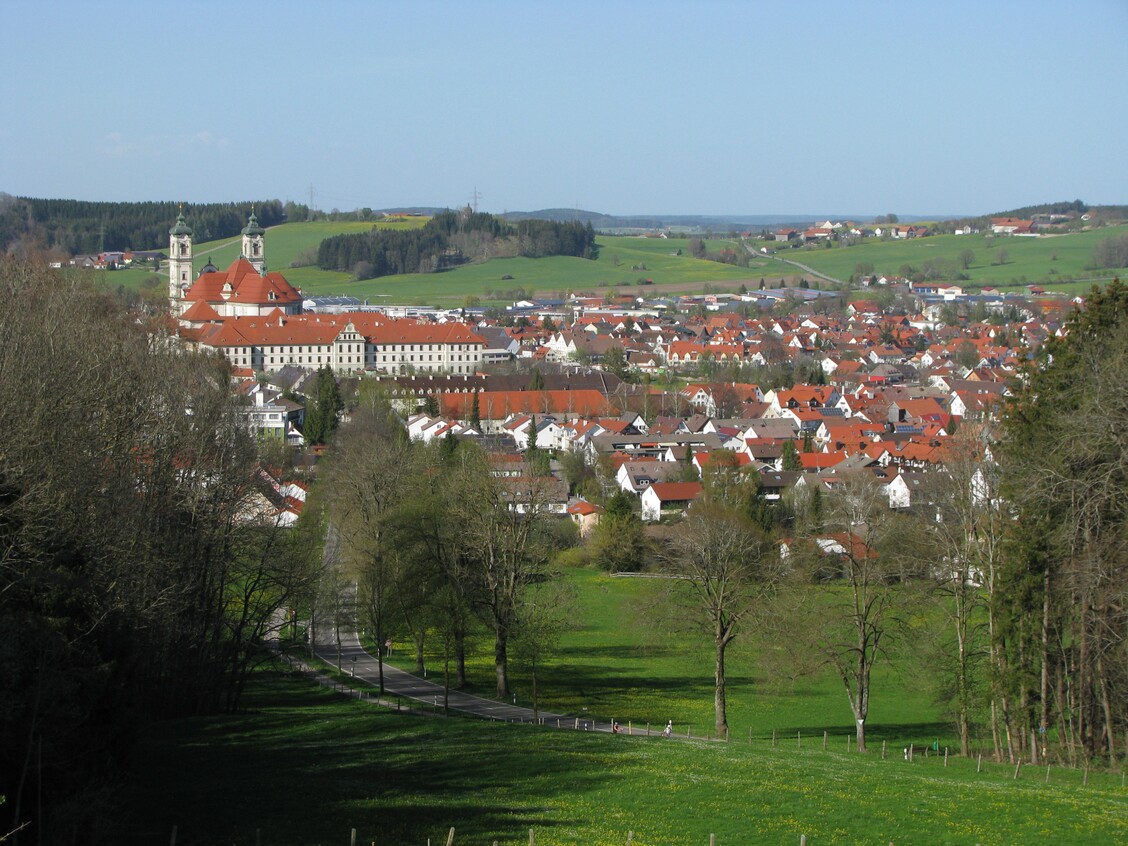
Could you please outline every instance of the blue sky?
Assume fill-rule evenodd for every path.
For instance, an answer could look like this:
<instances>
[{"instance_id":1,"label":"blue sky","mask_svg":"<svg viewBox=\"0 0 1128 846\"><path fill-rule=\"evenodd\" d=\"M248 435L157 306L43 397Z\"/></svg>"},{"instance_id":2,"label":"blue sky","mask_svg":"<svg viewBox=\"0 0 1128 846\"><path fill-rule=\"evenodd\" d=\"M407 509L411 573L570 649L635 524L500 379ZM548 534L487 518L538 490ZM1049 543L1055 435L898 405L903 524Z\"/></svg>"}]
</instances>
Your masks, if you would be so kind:
<instances>
[{"instance_id":1,"label":"blue sky","mask_svg":"<svg viewBox=\"0 0 1128 846\"><path fill-rule=\"evenodd\" d=\"M480 191L480 209L494 212L572 206L615 214L781 214L983 213L1045 201L1080 198L1090 203L1128 203L1128 1L1024 2L623 2L521 2L397 0L393 2L217 2L2 0L0 15L0 191L25 196L112 200L224 201L263 198L310 200L321 209L464 204Z\"/></svg>"}]
</instances>

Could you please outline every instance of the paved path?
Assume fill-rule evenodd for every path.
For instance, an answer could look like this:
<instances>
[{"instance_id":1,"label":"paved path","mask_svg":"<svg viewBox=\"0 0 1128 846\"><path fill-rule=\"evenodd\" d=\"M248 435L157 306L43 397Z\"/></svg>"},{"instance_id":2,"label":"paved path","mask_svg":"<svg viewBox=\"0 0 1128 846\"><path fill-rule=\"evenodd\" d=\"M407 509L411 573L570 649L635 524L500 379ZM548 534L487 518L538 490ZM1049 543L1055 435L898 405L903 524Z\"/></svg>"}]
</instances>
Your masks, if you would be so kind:
<instances>
[{"instance_id":1,"label":"paved path","mask_svg":"<svg viewBox=\"0 0 1128 846\"><path fill-rule=\"evenodd\" d=\"M452 711L487 719L509 722L534 723L555 727L604 732L612 732L612 723L585 718L570 717L541 711L534 717L533 709L487 699L452 689L449 693L448 707ZM384 693L418 702L428 710L441 708L444 700L443 684L420 678L384 662ZM362 648L356 635L341 633L341 668L359 682L375 687L379 686L379 669L377 659ZM314 651L317 656L335 667L337 660L336 642L330 634L318 637ZM633 733L646 732L642 729Z\"/></svg>"},{"instance_id":2,"label":"paved path","mask_svg":"<svg viewBox=\"0 0 1128 846\"><path fill-rule=\"evenodd\" d=\"M799 268L809 274L826 281L840 285L846 284L841 280L814 269L806 265L794 260L783 258L777 255L760 253L755 248L750 245L745 245L745 249L754 257L761 258L767 258Z\"/></svg>"}]
</instances>

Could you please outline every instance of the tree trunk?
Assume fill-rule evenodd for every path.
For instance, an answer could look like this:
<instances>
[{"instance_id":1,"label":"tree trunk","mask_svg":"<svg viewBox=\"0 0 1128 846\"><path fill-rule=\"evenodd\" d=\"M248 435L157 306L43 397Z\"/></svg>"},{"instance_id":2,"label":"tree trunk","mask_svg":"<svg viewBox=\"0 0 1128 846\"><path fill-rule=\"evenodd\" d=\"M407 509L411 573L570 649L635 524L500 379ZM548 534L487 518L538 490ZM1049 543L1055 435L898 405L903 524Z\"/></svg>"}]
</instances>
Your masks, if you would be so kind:
<instances>
[{"instance_id":1,"label":"tree trunk","mask_svg":"<svg viewBox=\"0 0 1128 846\"><path fill-rule=\"evenodd\" d=\"M727 721L725 655L728 639L725 635L719 634L716 639L715 674L715 729L718 737L727 739L729 730Z\"/></svg>"},{"instance_id":2,"label":"tree trunk","mask_svg":"<svg viewBox=\"0 0 1128 846\"><path fill-rule=\"evenodd\" d=\"M466 671L465 634L459 631L455 636L455 654L456 676L456 688L461 689L466 686Z\"/></svg>"},{"instance_id":3,"label":"tree trunk","mask_svg":"<svg viewBox=\"0 0 1128 846\"><path fill-rule=\"evenodd\" d=\"M503 631L499 629L496 634L495 643L495 672L498 698L504 699L509 697L507 649L507 639Z\"/></svg>"},{"instance_id":4,"label":"tree trunk","mask_svg":"<svg viewBox=\"0 0 1128 846\"><path fill-rule=\"evenodd\" d=\"M415 656L415 670L417 674L425 674L425 658L424 654L425 634L424 630L419 630L414 634Z\"/></svg>"}]
</instances>

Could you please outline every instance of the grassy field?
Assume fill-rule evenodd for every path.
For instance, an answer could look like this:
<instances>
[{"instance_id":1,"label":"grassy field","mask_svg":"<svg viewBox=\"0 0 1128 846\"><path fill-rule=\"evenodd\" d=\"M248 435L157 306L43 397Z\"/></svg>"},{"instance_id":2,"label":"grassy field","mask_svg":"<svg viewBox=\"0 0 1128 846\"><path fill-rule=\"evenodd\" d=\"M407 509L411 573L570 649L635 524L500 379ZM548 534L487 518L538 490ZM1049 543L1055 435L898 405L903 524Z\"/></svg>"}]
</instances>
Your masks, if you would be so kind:
<instances>
[{"instance_id":1,"label":"grassy field","mask_svg":"<svg viewBox=\"0 0 1128 846\"><path fill-rule=\"evenodd\" d=\"M329 294L334 293L389 300L450 305L460 304L468 295L501 302L505 299L487 297L487 292L521 288L552 297L583 290L600 291L616 286L623 294L634 290L640 293L701 292L707 283L730 290L769 274L779 275L784 265L763 258L747 269L688 256L688 239L654 239L624 236L600 236L597 241L600 248L599 258L594 261L570 257L531 259L518 257L494 259L487 262L463 266L440 274L415 274L391 276L357 282L341 282L335 279L311 279L303 284L303 290L309 293ZM706 242L710 251L734 246L720 242ZM641 279L652 279L652 286L632 288Z\"/></svg>"},{"instance_id":2,"label":"grassy field","mask_svg":"<svg viewBox=\"0 0 1128 846\"><path fill-rule=\"evenodd\" d=\"M804 834L808 844L1106 844L1128 839L1128 796L1119 776L1093 772L1085 786L1078 771L1053 770L1048 784L1043 770L1026 770L1014 781L1012 767L955 760L946 769L942 758L857 756L816 744L723 743L607 735L399 713L341 697L299 677L268 670L253 678L243 714L151 725L136 756L130 780L109 810L114 821L104 840L124 846L167 842L175 825L178 844L347 844L354 828L358 843L407 844L442 843L453 826L456 844L525 844L530 828L541 846L624 844L630 831L637 845L706 844L713 833L719 844L797 844Z\"/></svg>"},{"instance_id":3,"label":"grassy field","mask_svg":"<svg viewBox=\"0 0 1128 846\"><path fill-rule=\"evenodd\" d=\"M324 271L314 267L289 268L296 256L334 233L368 231L372 223L290 223L271 228L266 235L267 264L308 294L355 296L385 302L457 306L473 295L487 302L508 303L498 292L520 287L550 298L577 291L603 291L610 288L647 295L703 292L706 284L720 290L735 290L741 283L755 289L763 277L770 288L801 273L796 267L770 257L755 257L747 268L691 258L687 239L626 236L599 236L600 257L594 261L568 257L536 259L499 258L437 274L408 274L354 282L349 274ZM966 272L972 279L962 284L973 288L988 285L1015 290L1029 283L1072 294L1088 291L1093 279L1104 282L1116 275L1128 276L1128 270L1085 271L1098 241L1128 231L1128 224L1073 234L1035 238L949 235L902 241L871 240L854 246L780 251L777 256L800 262L838 279L848 279L859 263L871 263L878 272L896 274L905 264L919 269L929 259L946 259L958 268L960 252L969 249L976 255ZM209 258L222 270L239 255L239 238L195 245L197 271ZM135 288L153 272L149 269L102 273L106 285ZM743 248L734 242L708 241L708 251ZM421 227L423 218L380 225L387 228ZM652 285L636 287L641 279L652 279ZM1006 251L1005 263L999 263L1000 251Z\"/></svg>"},{"instance_id":4,"label":"grassy field","mask_svg":"<svg viewBox=\"0 0 1128 846\"><path fill-rule=\"evenodd\" d=\"M466 266L438 274L407 274L354 282L350 274L324 271L316 267L289 268L300 252L316 247L325 237L346 232L368 231L373 224L320 222L286 224L269 229L265 237L268 267L281 272L306 294L347 295L398 303L460 305L469 295L502 304L510 301L504 297L486 297L487 292L523 288L547 297L579 290L601 291L614 286L626 293L641 279L652 279L653 285L638 288L639 293L701 293L706 284L733 291L744 281L752 288L762 276L773 280L798 274L798 270L768 259L756 259L748 269L688 256L688 239L664 239L623 236L599 236L600 256L596 262L567 256L540 259L504 258ZM220 269L226 268L239 254L239 238L195 244L194 253L197 272L209 259ZM150 269L102 272L105 285L136 288L154 272ZM381 224L381 228L401 229L422 226L423 219ZM731 242L708 241L709 251L741 247Z\"/></svg>"},{"instance_id":5,"label":"grassy field","mask_svg":"<svg viewBox=\"0 0 1128 846\"><path fill-rule=\"evenodd\" d=\"M779 251L780 256L799 262L840 279L847 280L860 262L872 264L877 272L896 274L904 263L918 268L929 259L948 259L958 268L960 254L969 248L976 256L966 271L971 281L962 284L973 286L991 285L1002 288L1016 288L1029 283L1037 283L1050 290L1075 292L1089 289L1092 281L1063 282L1062 278L1109 280L1115 275L1128 276L1128 269L1086 271L1085 266L1091 262L1095 246L1102 240L1128 232L1128 224L1072 234L1031 238L982 235L946 235L899 241L870 240L851 247L821 248ZM1000 250L1006 252L1006 263L998 264Z\"/></svg>"},{"instance_id":6,"label":"grassy field","mask_svg":"<svg viewBox=\"0 0 1128 846\"><path fill-rule=\"evenodd\" d=\"M576 627L563 635L558 652L538 670L538 703L541 710L654 727L672 719L681 731L704 736L713 729L713 656L711 640L691 627L675 624L685 616L669 613L668 580L615 577L593 570L578 568L565 572L575 592ZM808 737L829 731L843 749L853 733L852 715L840 680L825 673L796 676L784 649L765 658L756 653L765 643L746 631L729 647L727 663L729 724L734 737L771 739L773 731L794 741L797 731ZM906 658L876 667L867 737L879 750L882 739L899 748L909 742L959 746L917 663ZM468 664L469 681L480 696L493 694L492 643L483 638ZM512 685L519 704L531 705L531 679L521 662L513 657L510 664ZM442 669L438 654L428 658L432 674ZM405 669L413 669L401 653L392 660Z\"/></svg>"}]
</instances>

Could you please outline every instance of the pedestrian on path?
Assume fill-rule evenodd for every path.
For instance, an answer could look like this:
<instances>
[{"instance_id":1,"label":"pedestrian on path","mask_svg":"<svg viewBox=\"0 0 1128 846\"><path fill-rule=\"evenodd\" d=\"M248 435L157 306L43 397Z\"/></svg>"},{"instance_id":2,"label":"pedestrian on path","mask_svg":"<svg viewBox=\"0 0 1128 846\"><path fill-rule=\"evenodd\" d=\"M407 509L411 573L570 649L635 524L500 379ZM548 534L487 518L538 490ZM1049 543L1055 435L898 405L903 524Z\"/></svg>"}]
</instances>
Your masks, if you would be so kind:
<instances>
[{"instance_id":1,"label":"pedestrian on path","mask_svg":"<svg viewBox=\"0 0 1128 846\"><path fill-rule=\"evenodd\" d=\"M662 736L668 738L672 736L673 727L672 720L670 720L667 725L662 732Z\"/></svg>"}]
</instances>

